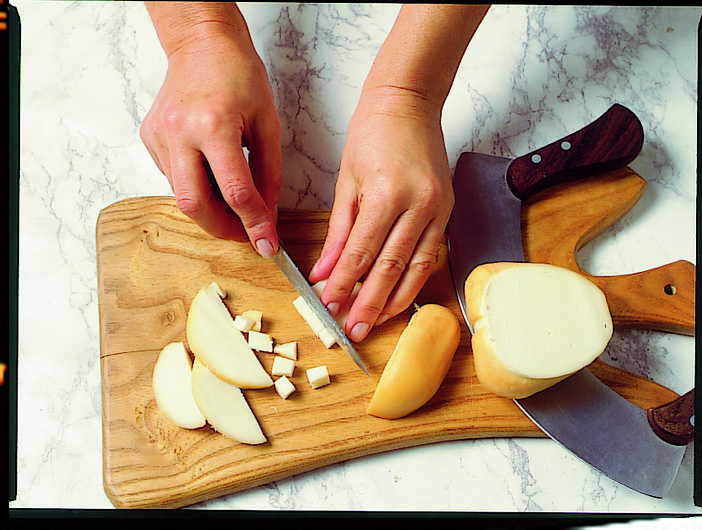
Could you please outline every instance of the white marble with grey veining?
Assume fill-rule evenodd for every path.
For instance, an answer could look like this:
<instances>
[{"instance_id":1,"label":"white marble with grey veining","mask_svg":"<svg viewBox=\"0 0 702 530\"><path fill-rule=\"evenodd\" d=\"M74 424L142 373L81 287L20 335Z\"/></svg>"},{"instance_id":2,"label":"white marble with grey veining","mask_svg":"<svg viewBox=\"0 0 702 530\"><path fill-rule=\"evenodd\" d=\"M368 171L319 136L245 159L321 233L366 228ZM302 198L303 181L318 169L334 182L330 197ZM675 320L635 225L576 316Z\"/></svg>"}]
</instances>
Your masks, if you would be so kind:
<instances>
[{"instance_id":1,"label":"white marble with grey veining","mask_svg":"<svg viewBox=\"0 0 702 530\"><path fill-rule=\"evenodd\" d=\"M101 208L128 197L172 193L139 140L138 128L165 76L166 62L143 4L135 2L59 2L17 1L22 27L18 416L18 495L10 508L111 508L102 486L100 369L94 227ZM697 30L702 8L500 5L492 8L467 51L444 109L444 130L451 167L464 149L506 156L518 156L582 127L618 101L637 113L644 126L646 138L641 155L630 165L650 183L644 196L624 219L580 252L581 264L595 274L621 274L651 268L682 258L696 263ZM608 480L547 439L489 439L443 443L360 458L205 503L192 508L246 510L330 510L629 513L702 513L692 502L693 454L690 446L669 496L653 500ZM398 4L264 4L242 4L256 47L267 65L283 126L283 184L280 206L317 209L330 209L346 127L375 54L393 23ZM682 394L694 385L694 338L631 330L614 338L627 354L603 360L653 379Z\"/></svg>"}]
</instances>

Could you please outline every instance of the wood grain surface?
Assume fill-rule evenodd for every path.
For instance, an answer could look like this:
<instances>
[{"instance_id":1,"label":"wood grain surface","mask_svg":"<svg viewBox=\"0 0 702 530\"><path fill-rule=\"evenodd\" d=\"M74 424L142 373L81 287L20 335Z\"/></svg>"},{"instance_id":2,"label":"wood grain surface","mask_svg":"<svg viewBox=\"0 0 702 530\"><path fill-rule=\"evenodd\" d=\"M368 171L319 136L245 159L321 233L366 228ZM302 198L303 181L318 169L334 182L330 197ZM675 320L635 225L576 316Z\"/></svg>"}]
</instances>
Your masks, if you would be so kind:
<instances>
[{"instance_id":1,"label":"wood grain surface","mask_svg":"<svg viewBox=\"0 0 702 530\"><path fill-rule=\"evenodd\" d=\"M155 508L180 507L257 486L342 461L395 449L450 440L493 437L544 437L543 433L511 401L486 392L477 381L472 364L469 331L464 324L461 342L445 381L433 399L416 413L398 420L385 420L367 415L364 411L396 342L409 319L412 308L375 329L357 349L372 376L368 377L337 347L327 350L308 328L291 304L297 294L273 263L259 257L248 244L213 239L179 212L172 197L149 197L124 200L102 210L96 227L101 346L104 487L112 503L119 508ZM263 330L281 342L297 340L300 354L292 380L298 390L285 401L272 388L243 391L269 442L251 447L228 439L207 427L189 431L174 426L158 410L151 386L152 370L160 350L171 341L186 341L185 324L189 304L199 288L214 280L228 293L225 302L233 315L254 308L264 312ZM523 231L527 260L578 265L573 257L579 248L625 214L642 194L646 182L628 169L533 196L523 209ZM660 295L656 286L651 293L646 279L596 278L612 301L615 324L671 327L691 335L695 320L675 315L689 313L687 298L662 315L646 316ZM287 250L304 274L308 274L322 247L330 212L280 211L279 232ZM645 409L669 402L678 395L660 385L597 361L590 366L592 372L620 395ZM449 272L446 246L441 246L435 271L415 301L419 304L431 302L447 306L461 317ZM327 364L332 384L314 391L306 380L305 369ZM695 286L687 276L661 279L676 284L675 302ZM265 368L271 369L273 355L258 354ZM574 202L583 210L573 214ZM617 281L627 282L620 290Z\"/></svg>"}]
</instances>

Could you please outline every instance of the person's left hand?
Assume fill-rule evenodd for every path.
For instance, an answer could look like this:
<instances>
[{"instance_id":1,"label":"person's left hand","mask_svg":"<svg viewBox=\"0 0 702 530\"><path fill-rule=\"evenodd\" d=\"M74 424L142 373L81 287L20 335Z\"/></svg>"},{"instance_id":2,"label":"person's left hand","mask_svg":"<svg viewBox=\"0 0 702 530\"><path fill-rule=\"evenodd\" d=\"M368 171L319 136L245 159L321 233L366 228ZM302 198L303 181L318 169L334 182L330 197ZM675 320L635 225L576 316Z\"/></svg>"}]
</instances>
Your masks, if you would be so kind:
<instances>
[{"instance_id":1,"label":"person's left hand","mask_svg":"<svg viewBox=\"0 0 702 530\"><path fill-rule=\"evenodd\" d=\"M321 298L333 316L345 304L357 281L363 281L363 285L349 313L345 331L353 341L362 341L371 329L403 311L411 304L431 273L437 259L437 254L454 202L450 171L441 128L441 111L410 92L386 88L362 99L350 123L341 162L327 237L319 259L309 276L311 282L329 279Z\"/></svg>"}]
</instances>

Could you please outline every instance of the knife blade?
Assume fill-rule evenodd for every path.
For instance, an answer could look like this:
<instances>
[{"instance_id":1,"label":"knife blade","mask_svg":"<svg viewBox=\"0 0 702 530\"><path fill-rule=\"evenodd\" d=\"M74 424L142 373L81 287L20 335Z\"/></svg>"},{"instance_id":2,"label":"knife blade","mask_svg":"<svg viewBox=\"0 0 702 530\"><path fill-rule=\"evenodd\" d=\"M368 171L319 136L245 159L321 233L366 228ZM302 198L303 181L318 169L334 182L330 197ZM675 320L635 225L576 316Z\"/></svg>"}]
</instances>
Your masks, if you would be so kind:
<instances>
[{"instance_id":1,"label":"knife blade","mask_svg":"<svg viewBox=\"0 0 702 530\"><path fill-rule=\"evenodd\" d=\"M469 152L462 153L459 158L453 180L455 205L447 227L447 242L451 272L463 316L470 327L465 311L464 282L470 272L480 264L497 261L524 261L520 220L522 202L546 187L605 171L624 167L637 156L643 146L643 127L635 114L622 105L615 104L599 118L576 132L535 151L514 159Z\"/></svg>"},{"instance_id":2,"label":"knife blade","mask_svg":"<svg viewBox=\"0 0 702 530\"><path fill-rule=\"evenodd\" d=\"M362 369L365 374L371 377L360 357L346 335L325 307L304 276L279 242L279 249L272 259L290 282L293 286L298 294L303 297L309 307L316 315L332 335L338 345L348 354L358 367Z\"/></svg>"},{"instance_id":3,"label":"knife blade","mask_svg":"<svg viewBox=\"0 0 702 530\"><path fill-rule=\"evenodd\" d=\"M677 445L664 441L653 429L648 417L654 409L646 411L623 398L600 381L588 369L583 369L552 387L529 397L514 400L521 409L536 425L573 454L613 480L643 494L658 498L664 497L670 489L684 454L686 444L693 440L693 430L688 428L686 437L679 436ZM672 402L669 406L686 401L691 405L687 418L678 421L678 431L682 431L691 426L690 417L693 413L694 389ZM583 432L583 427L588 427L587 433Z\"/></svg>"},{"instance_id":4,"label":"knife blade","mask_svg":"<svg viewBox=\"0 0 702 530\"><path fill-rule=\"evenodd\" d=\"M522 244L520 219L522 202L545 187L626 166L637 156L643 146L643 128L637 117L628 108L615 104L598 119L576 132L529 154L513 159L466 152L459 157L453 181L455 205L447 227L447 241L451 273L460 308L471 332L472 327L466 313L464 287L467 276L476 266L491 262L525 262ZM637 491L660 497L668 491L681 460L680 448L669 449L650 438L653 431L646 421L646 412L616 394L584 368L560 383L529 398L513 400L548 436L606 475ZM657 471L643 476L635 471L627 474L621 471L620 461L631 465L631 454L638 450L635 462L655 462ZM626 418L628 443L610 443ZM616 411L616 423L606 421ZM644 440L640 445L632 446L632 439Z\"/></svg>"}]
</instances>

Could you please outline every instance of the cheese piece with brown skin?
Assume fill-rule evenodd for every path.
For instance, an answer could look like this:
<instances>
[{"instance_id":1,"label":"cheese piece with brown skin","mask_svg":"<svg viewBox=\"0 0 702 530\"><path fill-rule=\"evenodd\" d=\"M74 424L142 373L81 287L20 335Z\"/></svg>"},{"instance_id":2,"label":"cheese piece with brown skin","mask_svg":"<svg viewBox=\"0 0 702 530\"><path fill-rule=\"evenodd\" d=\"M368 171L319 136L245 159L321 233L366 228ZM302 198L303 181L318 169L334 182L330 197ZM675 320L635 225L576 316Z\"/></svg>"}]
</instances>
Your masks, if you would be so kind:
<instances>
[{"instance_id":1,"label":"cheese piece with brown skin","mask_svg":"<svg viewBox=\"0 0 702 530\"><path fill-rule=\"evenodd\" d=\"M476 374L481 384L495 394L510 398L523 398L550 387L594 361L604 350L612 336L613 324L605 295L599 288L582 275L564 268L546 264L501 262L482 265L473 270L465 282L466 311L474 331L471 341Z\"/></svg>"},{"instance_id":2,"label":"cheese piece with brown skin","mask_svg":"<svg viewBox=\"0 0 702 530\"><path fill-rule=\"evenodd\" d=\"M368 414L387 419L398 419L416 411L430 400L438 390L448 371L460 341L460 324L453 312L447 308L436 304L427 304L420 307L412 316L407 326L401 335L389 360L386 365L367 409Z\"/></svg>"}]
</instances>

